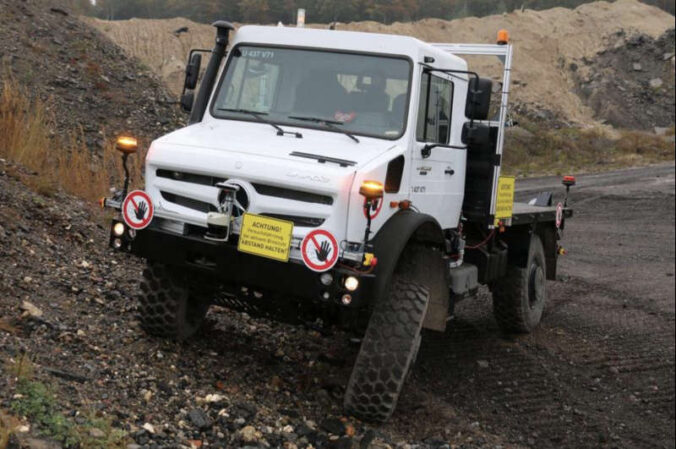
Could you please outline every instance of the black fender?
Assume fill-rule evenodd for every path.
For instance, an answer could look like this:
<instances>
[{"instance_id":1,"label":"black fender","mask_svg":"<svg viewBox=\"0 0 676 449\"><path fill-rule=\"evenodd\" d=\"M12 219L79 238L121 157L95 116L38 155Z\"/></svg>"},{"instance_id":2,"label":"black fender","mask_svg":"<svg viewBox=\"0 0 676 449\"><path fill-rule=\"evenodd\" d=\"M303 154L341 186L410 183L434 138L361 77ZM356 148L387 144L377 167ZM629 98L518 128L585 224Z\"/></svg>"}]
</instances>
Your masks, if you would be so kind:
<instances>
[{"instance_id":1,"label":"black fender","mask_svg":"<svg viewBox=\"0 0 676 449\"><path fill-rule=\"evenodd\" d=\"M442 245L444 240L442 228L435 218L429 215L407 210L401 210L391 217L380 229L372 241L374 245L374 252L379 261L375 270L375 280L373 284L371 293L374 301L386 294L399 258L409 242L420 242L435 245Z\"/></svg>"},{"instance_id":2,"label":"black fender","mask_svg":"<svg viewBox=\"0 0 676 449\"><path fill-rule=\"evenodd\" d=\"M558 256L557 231L555 224L552 222L540 222L527 225L514 226L506 229L508 231L499 238L508 245L508 264L519 267L526 268L532 235L537 235L542 241L545 253L547 270L546 274L547 280L556 280Z\"/></svg>"}]
</instances>

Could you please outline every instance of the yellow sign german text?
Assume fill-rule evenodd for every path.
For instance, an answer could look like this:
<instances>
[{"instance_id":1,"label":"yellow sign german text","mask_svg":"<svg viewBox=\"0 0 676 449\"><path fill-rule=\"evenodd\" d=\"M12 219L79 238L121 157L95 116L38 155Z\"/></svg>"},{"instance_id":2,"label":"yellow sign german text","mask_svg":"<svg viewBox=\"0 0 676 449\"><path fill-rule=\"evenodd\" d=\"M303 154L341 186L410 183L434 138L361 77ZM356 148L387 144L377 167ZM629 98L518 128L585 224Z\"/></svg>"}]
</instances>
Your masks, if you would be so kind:
<instances>
[{"instance_id":1,"label":"yellow sign german text","mask_svg":"<svg viewBox=\"0 0 676 449\"><path fill-rule=\"evenodd\" d=\"M496 207L496 212L495 214L496 226L498 221L508 219L512 217L514 200L515 182L515 178L508 176L501 176L499 179L497 192Z\"/></svg>"},{"instance_id":2,"label":"yellow sign german text","mask_svg":"<svg viewBox=\"0 0 676 449\"><path fill-rule=\"evenodd\" d=\"M290 247L293 228L292 222L262 216L253 214L244 214L238 246L239 251L280 261L287 262L289 258Z\"/></svg>"}]
</instances>

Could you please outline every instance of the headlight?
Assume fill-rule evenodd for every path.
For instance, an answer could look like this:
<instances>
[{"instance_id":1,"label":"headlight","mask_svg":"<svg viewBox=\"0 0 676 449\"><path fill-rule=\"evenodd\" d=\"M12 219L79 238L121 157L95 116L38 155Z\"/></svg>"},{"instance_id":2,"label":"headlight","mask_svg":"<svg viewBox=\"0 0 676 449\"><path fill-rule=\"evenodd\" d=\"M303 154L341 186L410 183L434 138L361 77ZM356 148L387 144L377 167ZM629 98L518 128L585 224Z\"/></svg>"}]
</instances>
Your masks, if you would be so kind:
<instances>
[{"instance_id":1,"label":"headlight","mask_svg":"<svg viewBox=\"0 0 676 449\"><path fill-rule=\"evenodd\" d=\"M345 278L344 285L345 289L351 292L353 292L357 290L359 286L359 281L356 277L352 276L347 276L349 277Z\"/></svg>"},{"instance_id":2,"label":"headlight","mask_svg":"<svg viewBox=\"0 0 676 449\"><path fill-rule=\"evenodd\" d=\"M113 227L113 232L114 236L119 237L120 237L124 234L125 230L125 225L121 222L117 222Z\"/></svg>"}]
</instances>

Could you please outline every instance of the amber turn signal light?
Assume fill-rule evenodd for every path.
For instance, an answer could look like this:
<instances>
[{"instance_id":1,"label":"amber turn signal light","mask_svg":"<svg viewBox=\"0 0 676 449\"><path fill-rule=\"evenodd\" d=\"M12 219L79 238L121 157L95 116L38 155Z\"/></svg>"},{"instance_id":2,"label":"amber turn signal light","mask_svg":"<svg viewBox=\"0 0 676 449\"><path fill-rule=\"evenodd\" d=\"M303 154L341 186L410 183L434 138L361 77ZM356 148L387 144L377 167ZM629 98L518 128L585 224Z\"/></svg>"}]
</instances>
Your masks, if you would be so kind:
<instances>
[{"instance_id":1,"label":"amber turn signal light","mask_svg":"<svg viewBox=\"0 0 676 449\"><path fill-rule=\"evenodd\" d=\"M121 152L125 154L132 154L136 152L138 147L138 143L136 138L128 136L122 136L117 139L116 144L116 149Z\"/></svg>"},{"instance_id":2,"label":"amber turn signal light","mask_svg":"<svg viewBox=\"0 0 676 449\"><path fill-rule=\"evenodd\" d=\"M384 188L383 184L377 181L364 181L360 187L359 192L361 195L370 200L381 198L383 197Z\"/></svg>"}]
</instances>

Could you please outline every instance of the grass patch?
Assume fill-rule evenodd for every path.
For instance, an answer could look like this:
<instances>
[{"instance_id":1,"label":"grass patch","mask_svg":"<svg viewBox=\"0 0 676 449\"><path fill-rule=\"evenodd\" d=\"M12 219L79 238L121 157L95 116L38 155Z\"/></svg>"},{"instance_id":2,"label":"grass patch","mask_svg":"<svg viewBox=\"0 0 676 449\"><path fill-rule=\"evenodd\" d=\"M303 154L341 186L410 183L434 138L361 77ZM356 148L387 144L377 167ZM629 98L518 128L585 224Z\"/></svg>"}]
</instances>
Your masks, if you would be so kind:
<instances>
[{"instance_id":1,"label":"grass patch","mask_svg":"<svg viewBox=\"0 0 676 449\"><path fill-rule=\"evenodd\" d=\"M110 418L87 415L78 423L62 414L58 409L55 395L51 388L42 383L23 378L18 381L15 397L11 405L12 412L20 416L25 416L40 435L58 442L68 449L82 448L93 449L124 449L130 441L124 431L113 427Z\"/></svg>"},{"instance_id":2,"label":"grass patch","mask_svg":"<svg viewBox=\"0 0 676 449\"><path fill-rule=\"evenodd\" d=\"M19 422L13 417L1 410L0 411L0 449L6 449L8 446L15 429L19 426Z\"/></svg>"},{"instance_id":3,"label":"grass patch","mask_svg":"<svg viewBox=\"0 0 676 449\"><path fill-rule=\"evenodd\" d=\"M120 182L123 177L122 167L112 139L104 147L103 151L93 151L85 145L82 132L75 132L65 135L55 135L55 121L48 103L31 97L26 90L15 80L8 77L0 85L0 156L29 168L36 175L24 176L23 181L40 193L49 194L59 189L89 200L94 200L106 194L113 182ZM136 182L141 180L143 153L129 159L132 176Z\"/></svg>"},{"instance_id":4,"label":"grass patch","mask_svg":"<svg viewBox=\"0 0 676 449\"><path fill-rule=\"evenodd\" d=\"M12 360L6 364L8 373L16 380L16 387L10 409L13 415L27 418L34 433L59 443L66 449L125 449L130 440L123 430L114 428L110 418L89 413L76 419L65 416L58 408L57 397L53 388L33 379L35 368L29 356L24 353L16 360ZM13 431L19 424L18 420L0 411L0 449L4 449Z\"/></svg>"},{"instance_id":5,"label":"grass patch","mask_svg":"<svg viewBox=\"0 0 676 449\"><path fill-rule=\"evenodd\" d=\"M520 176L527 176L553 174L560 175L570 173L607 171L613 169L646 165L674 160L674 143L669 140L667 136L658 136L648 132L624 130L611 131L601 128L582 129L573 127L560 129L546 129L534 124L522 121L519 128L509 129L506 138L504 161L504 173Z\"/></svg>"}]
</instances>

